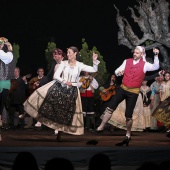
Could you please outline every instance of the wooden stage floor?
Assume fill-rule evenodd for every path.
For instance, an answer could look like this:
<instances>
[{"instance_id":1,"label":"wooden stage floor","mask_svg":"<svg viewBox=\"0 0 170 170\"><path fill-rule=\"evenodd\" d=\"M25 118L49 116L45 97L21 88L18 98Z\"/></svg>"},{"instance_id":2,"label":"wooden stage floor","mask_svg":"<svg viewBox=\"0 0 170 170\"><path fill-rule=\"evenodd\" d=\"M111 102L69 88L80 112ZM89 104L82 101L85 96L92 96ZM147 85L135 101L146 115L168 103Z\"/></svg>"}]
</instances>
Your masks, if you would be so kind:
<instances>
[{"instance_id":1,"label":"wooden stage floor","mask_svg":"<svg viewBox=\"0 0 170 170\"><path fill-rule=\"evenodd\" d=\"M64 157L69 159L74 165L76 169L80 169L87 168L89 160L93 155L97 153L102 152L108 155L115 170L121 169L119 170L127 169L134 170L144 162L147 161L152 161L158 163L165 160L169 159L170 151L170 138L166 137L166 132L132 132L132 139L128 147L124 146L120 147L114 145L119 142L124 138L125 132L124 130L111 131L107 130L102 133L98 133L86 131L84 135L78 136L66 134L63 134L61 143L56 141L56 137L51 129L39 130L41 129L19 129L13 130L7 129L9 130L2 130L3 141L0 142L0 168L4 169L11 166L14 159L17 153L21 151L29 151L33 153L36 157L39 165L42 170L46 161L51 158L56 157ZM91 140L97 140L99 144L93 145L87 145L86 142Z\"/></svg>"},{"instance_id":2,"label":"wooden stage floor","mask_svg":"<svg viewBox=\"0 0 170 170\"><path fill-rule=\"evenodd\" d=\"M0 142L0 147L4 146L7 147L56 147L61 146L76 147L85 147L89 146L85 143L90 140L97 140L98 142L99 143L94 146L97 147L111 147L116 148L115 143L121 142L124 137L126 131L122 130L118 130L114 131L105 130L104 132L100 133L85 131L84 135L77 136L75 135L65 134L63 133L61 142L57 142L56 140L56 136L54 135L54 131L51 129L47 129L43 130L41 129L31 128L29 129L18 129L14 130L10 129L6 130L2 130L2 136L3 140L4 141ZM132 139L130 142L129 147L170 147L170 138L166 137L166 132L132 132Z\"/></svg>"}]
</instances>

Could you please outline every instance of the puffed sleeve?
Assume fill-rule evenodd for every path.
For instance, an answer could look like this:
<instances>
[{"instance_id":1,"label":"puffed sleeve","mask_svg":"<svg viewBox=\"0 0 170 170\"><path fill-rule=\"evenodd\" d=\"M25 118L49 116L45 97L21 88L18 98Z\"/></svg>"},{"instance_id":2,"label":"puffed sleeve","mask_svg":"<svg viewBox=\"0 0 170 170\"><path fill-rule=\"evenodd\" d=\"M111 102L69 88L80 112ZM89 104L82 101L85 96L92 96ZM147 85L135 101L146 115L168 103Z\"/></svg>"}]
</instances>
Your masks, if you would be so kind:
<instances>
[{"instance_id":1,"label":"puffed sleeve","mask_svg":"<svg viewBox=\"0 0 170 170\"><path fill-rule=\"evenodd\" d=\"M97 72L98 70L98 64L101 62L98 60L94 61L93 62L93 68L92 66L88 66L88 65L82 63L81 65L81 69L82 71L93 72Z\"/></svg>"},{"instance_id":2,"label":"puffed sleeve","mask_svg":"<svg viewBox=\"0 0 170 170\"><path fill-rule=\"evenodd\" d=\"M11 52L7 52L7 53L2 50L0 50L0 60L2 60L5 64L9 64L13 59L13 54Z\"/></svg>"}]
</instances>

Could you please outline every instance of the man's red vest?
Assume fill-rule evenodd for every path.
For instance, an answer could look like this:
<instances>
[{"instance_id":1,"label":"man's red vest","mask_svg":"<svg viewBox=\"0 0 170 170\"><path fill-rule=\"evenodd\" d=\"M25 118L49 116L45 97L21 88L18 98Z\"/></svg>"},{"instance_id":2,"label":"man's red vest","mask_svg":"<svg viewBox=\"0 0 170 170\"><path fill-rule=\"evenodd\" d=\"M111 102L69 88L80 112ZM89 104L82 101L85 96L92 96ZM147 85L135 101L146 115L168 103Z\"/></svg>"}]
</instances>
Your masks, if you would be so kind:
<instances>
[{"instance_id":1,"label":"man's red vest","mask_svg":"<svg viewBox=\"0 0 170 170\"><path fill-rule=\"evenodd\" d=\"M141 59L140 59L139 63L138 63L134 65L133 63L133 59L127 59L126 61L126 65L125 67L123 81L122 79L122 84L126 86L126 87L133 88L140 88L140 87L145 76L145 73L143 71L145 62Z\"/></svg>"}]
</instances>

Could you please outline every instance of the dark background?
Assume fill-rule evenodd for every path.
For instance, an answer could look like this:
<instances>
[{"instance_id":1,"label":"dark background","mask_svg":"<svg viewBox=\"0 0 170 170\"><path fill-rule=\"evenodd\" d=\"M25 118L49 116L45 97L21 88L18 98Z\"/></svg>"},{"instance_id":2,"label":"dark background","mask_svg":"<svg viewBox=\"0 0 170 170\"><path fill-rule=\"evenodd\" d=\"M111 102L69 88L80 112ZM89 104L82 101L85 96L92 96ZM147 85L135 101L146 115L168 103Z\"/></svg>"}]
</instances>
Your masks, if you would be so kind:
<instances>
[{"instance_id":1,"label":"dark background","mask_svg":"<svg viewBox=\"0 0 170 170\"><path fill-rule=\"evenodd\" d=\"M120 11L120 15L130 18L130 11L128 10L128 6L133 7L137 2L133 0L62 0L44 1L46 0L24 1L4 1L0 3L1 19L0 35L8 38L9 42L18 44L20 47L20 57L17 64L20 67L22 75L32 72L34 74L36 73L36 69L41 66L45 68L45 75L47 72L47 62L45 58L45 50L47 47L48 42L54 41L56 43L57 47L63 49L66 53L66 49L70 46L76 46L81 50L82 38L85 38L90 50L94 46L96 46L98 50L104 58L109 73L113 73L118 66L122 64L123 60L132 56L131 50L124 46L118 44L117 38L118 28L116 21L116 11L114 7L114 3Z\"/></svg>"}]
</instances>

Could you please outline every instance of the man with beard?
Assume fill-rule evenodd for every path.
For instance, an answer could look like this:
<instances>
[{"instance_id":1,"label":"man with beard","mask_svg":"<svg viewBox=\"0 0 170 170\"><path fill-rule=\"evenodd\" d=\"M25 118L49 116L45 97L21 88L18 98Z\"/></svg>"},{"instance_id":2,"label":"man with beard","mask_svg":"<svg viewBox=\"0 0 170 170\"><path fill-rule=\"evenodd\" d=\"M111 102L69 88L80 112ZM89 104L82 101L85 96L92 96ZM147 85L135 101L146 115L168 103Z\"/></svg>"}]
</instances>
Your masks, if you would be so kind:
<instances>
[{"instance_id":1,"label":"man with beard","mask_svg":"<svg viewBox=\"0 0 170 170\"><path fill-rule=\"evenodd\" d=\"M131 58L124 60L124 61L120 67L115 70L115 74L118 76L122 76L123 75L122 83L116 92L115 96L108 102L107 107L104 113L101 124L100 125L97 129L98 132L103 130L103 129L105 125L111 117L114 110L116 110L117 106L125 99L126 103L125 118L126 116L126 126L127 130L126 131L126 135L123 141L119 143L115 144L118 146L121 146L125 144L127 147L131 138L131 129L133 121L132 118L133 110L134 110L140 89L141 85L147 71L153 71L159 69L159 60L158 58L159 50L155 48L153 49L154 57L154 63L152 64L143 60L144 50L145 52L144 47L140 46L136 46L133 53L133 58Z\"/></svg>"}]
</instances>

